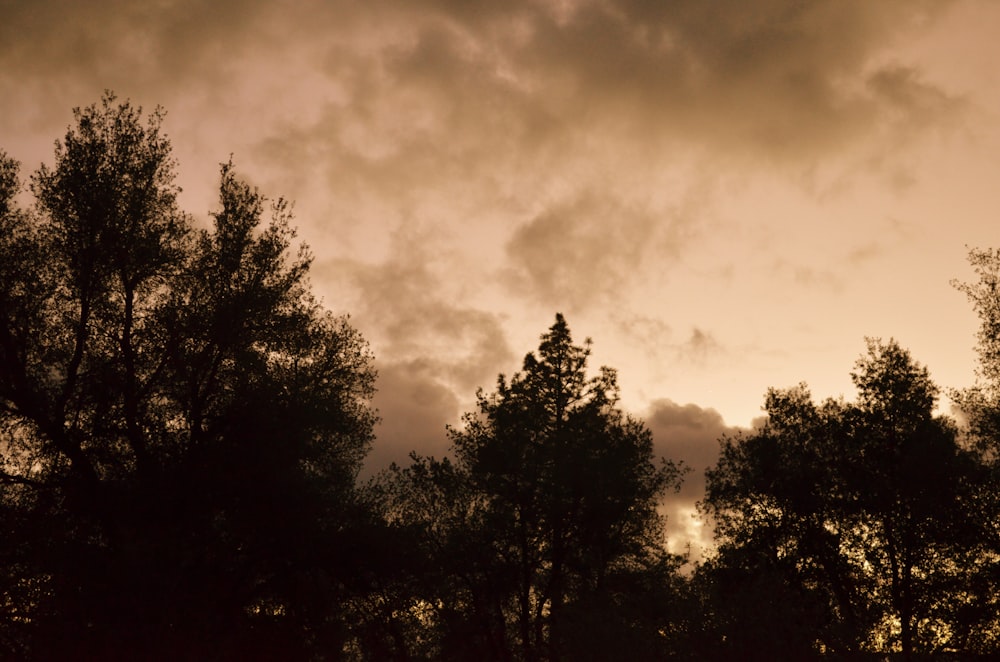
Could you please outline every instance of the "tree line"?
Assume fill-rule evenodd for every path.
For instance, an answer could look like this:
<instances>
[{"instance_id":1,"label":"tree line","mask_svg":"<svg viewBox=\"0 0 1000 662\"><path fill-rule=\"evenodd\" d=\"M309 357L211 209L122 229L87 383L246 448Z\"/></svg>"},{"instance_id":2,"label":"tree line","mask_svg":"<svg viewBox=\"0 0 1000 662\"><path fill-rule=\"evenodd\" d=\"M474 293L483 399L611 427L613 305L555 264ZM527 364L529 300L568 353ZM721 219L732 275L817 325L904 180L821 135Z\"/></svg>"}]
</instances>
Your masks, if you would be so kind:
<instances>
[{"instance_id":1,"label":"tree line","mask_svg":"<svg viewBox=\"0 0 1000 662\"><path fill-rule=\"evenodd\" d=\"M418 456L365 482L358 477L378 417L371 405L376 376L369 347L345 317L332 316L310 293L308 249L296 248L288 203L269 200L238 177L232 162L221 165L218 206L207 229L178 208L175 166L159 109L149 115L109 93L97 104L77 110L50 166L41 166L23 183L18 163L0 151L0 658L32 660L706 660L987 658L1000 653L1000 250L971 250L978 281L958 284L980 318L978 385L952 394L962 422L935 413L940 388L898 342L872 339L851 373L858 397L815 401L805 385L767 391L763 425L720 440L719 462L707 471L701 516L714 527L716 550L699 564L667 551L661 506L690 468L655 456L650 429L620 408L615 370L588 371L590 343L577 344L561 314L515 373L477 395L477 407L448 431L451 452L443 458Z\"/></svg>"}]
</instances>

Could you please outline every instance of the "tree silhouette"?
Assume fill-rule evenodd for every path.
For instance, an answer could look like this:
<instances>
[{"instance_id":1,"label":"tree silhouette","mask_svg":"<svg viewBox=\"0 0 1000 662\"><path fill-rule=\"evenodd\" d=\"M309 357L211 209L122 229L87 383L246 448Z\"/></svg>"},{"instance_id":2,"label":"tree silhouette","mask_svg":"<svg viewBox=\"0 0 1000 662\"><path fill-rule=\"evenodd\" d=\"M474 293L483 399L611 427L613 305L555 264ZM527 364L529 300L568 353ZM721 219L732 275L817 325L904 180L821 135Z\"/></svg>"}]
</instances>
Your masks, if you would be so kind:
<instances>
[{"instance_id":1,"label":"tree silhouette","mask_svg":"<svg viewBox=\"0 0 1000 662\"><path fill-rule=\"evenodd\" d=\"M954 424L933 414L937 390L927 371L896 343L869 340L867 354L859 359L851 376L858 390L857 403L829 400L817 407L804 387L767 393L767 425L744 438L724 439L719 464L709 472L704 509L714 520L721 545L719 557L705 569L710 582L725 584L734 570L744 576L768 577L795 597L774 615L783 623L759 623L747 631L737 615L730 624L744 638L769 629L796 637L800 658L821 653L898 652L907 660L914 654L946 650L970 652L960 605L969 597L970 561L975 558L979 530L967 507L980 474L976 456L959 445Z\"/></svg>"},{"instance_id":2,"label":"tree silhouette","mask_svg":"<svg viewBox=\"0 0 1000 662\"><path fill-rule=\"evenodd\" d=\"M56 147L54 166L42 166L30 180L36 205L30 212L17 209L17 163L0 158L0 503L4 531L0 547L0 647L11 657L98 659L226 659L269 655L291 660L318 646L342 646L345 624L339 610L353 558L344 533L363 518L353 491L354 479L372 436L374 415L368 404L374 377L366 344L344 319L328 314L309 294L306 278L311 256L303 249L291 257L290 212L286 202L277 200L264 224L265 198L237 179L231 162L222 166L219 207L211 230L200 230L177 208L174 166L159 110L149 116L108 94L97 105L74 111L75 123Z\"/></svg>"},{"instance_id":3,"label":"tree silhouette","mask_svg":"<svg viewBox=\"0 0 1000 662\"><path fill-rule=\"evenodd\" d=\"M681 469L668 461L657 467L653 460L651 435L644 425L619 410L615 372L604 367L595 378L585 374L590 345L575 346L564 318L559 315L542 340L537 354L526 355L522 371L508 380L501 374L494 394L478 393L478 411L465 415L463 428L450 430L454 461L419 458L393 476L397 519L423 524L430 557L440 562L432 589L424 595L423 604L432 606L443 633L438 654L459 659L473 654L494 659L601 659L616 654L607 646L626 647L634 658L663 654L660 616L679 561L665 553L663 523L656 506L666 491L679 485Z\"/></svg>"},{"instance_id":4,"label":"tree silhouette","mask_svg":"<svg viewBox=\"0 0 1000 662\"><path fill-rule=\"evenodd\" d=\"M972 649L996 650L1000 645L1000 546L1000 529L996 526L1000 518L1000 249L978 249L972 248L967 255L977 277L975 282L965 283L955 280L951 284L967 296L979 318L980 325L976 335L976 382L972 387L951 391L949 395L966 421L966 431L971 447L978 453L983 475L972 484L975 489L974 497L963 506L976 517L979 524L979 552L969 565L977 571L966 587L968 596L955 607L964 613L963 633Z\"/></svg>"}]
</instances>

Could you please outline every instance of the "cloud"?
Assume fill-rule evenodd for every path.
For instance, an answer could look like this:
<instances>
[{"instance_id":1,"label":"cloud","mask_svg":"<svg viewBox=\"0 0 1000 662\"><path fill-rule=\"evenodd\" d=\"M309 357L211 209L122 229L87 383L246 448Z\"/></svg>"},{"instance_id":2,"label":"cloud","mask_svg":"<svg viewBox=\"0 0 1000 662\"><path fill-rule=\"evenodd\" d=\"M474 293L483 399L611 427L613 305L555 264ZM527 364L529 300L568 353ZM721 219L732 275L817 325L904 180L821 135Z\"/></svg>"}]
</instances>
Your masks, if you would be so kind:
<instances>
[{"instance_id":1,"label":"cloud","mask_svg":"<svg viewBox=\"0 0 1000 662\"><path fill-rule=\"evenodd\" d=\"M548 143L584 137L595 131L631 137L636 147L669 141L762 153L774 158L816 157L851 141L868 139L880 126L904 116L907 130L934 122L956 109L952 99L908 64L879 61L888 46L941 13L951 2L829 0L807 3L790 0L649 3L642 0L555 2L532 0L502 3L385 0L366 4L308 1L289 6L265 2L108 2L94 7L54 0L7 5L0 40L6 92L18 81L73 81L76 91L87 85L128 87L123 95L169 88L169 95L197 93L226 108L252 100L260 111L283 100L254 94L262 79L248 74L248 63L269 82L311 78L307 69L322 71L327 85L312 90L323 104L330 87L340 89L345 108L373 110L372 121L391 99L410 99L412 106L394 106L400 137L427 120L420 107L432 104L430 131L458 137L458 146L474 131L487 143L498 141L497 128L513 134L518 148L530 145L544 151Z\"/></svg>"},{"instance_id":2,"label":"cloud","mask_svg":"<svg viewBox=\"0 0 1000 662\"><path fill-rule=\"evenodd\" d=\"M367 467L378 469L393 461L404 464L410 451L441 456L448 448L445 425L457 423L463 409L472 406L477 388L493 385L496 375L510 366L513 359L499 315L463 303L461 279L445 276L456 268L445 256L433 257L435 242L430 238L400 230L393 238L386 260L373 264L350 259L321 260L313 271L325 281L339 284L339 302L352 312L352 322L371 343L379 372L375 402L382 420Z\"/></svg>"},{"instance_id":3,"label":"cloud","mask_svg":"<svg viewBox=\"0 0 1000 662\"><path fill-rule=\"evenodd\" d=\"M376 347L376 355L390 362L421 361L425 372L430 371L454 389L472 395L476 388L492 381L500 368L511 361L513 355L506 340L500 318L494 313L458 303L448 293L460 290L462 282L445 283L434 271L434 261L420 257L421 249L416 245L410 245L411 256L402 255L396 250L386 262L372 265L351 261L341 261L336 270L354 286L352 311Z\"/></svg>"},{"instance_id":4,"label":"cloud","mask_svg":"<svg viewBox=\"0 0 1000 662\"><path fill-rule=\"evenodd\" d=\"M366 462L367 471L374 473L394 462L404 467L409 464L408 457L411 451L440 458L445 455L450 445L446 433L446 425L456 423L460 415L460 403L454 392L436 378L434 366L418 361L405 361L388 364L378 362L378 391L373 403L378 410L382 421L376 429L376 440Z\"/></svg>"},{"instance_id":5,"label":"cloud","mask_svg":"<svg viewBox=\"0 0 1000 662\"><path fill-rule=\"evenodd\" d=\"M885 255L887 249L881 243L874 241L869 241L849 251L845 259L846 262L853 267L859 267L872 261L877 261Z\"/></svg>"},{"instance_id":6,"label":"cloud","mask_svg":"<svg viewBox=\"0 0 1000 662\"><path fill-rule=\"evenodd\" d=\"M629 271L620 265L644 256L643 242L665 225L675 228L666 173L716 176L720 169L764 161L805 167L832 163L848 150L861 150L876 168L929 128L949 126L963 104L907 61L887 61L888 48L941 13L950 2L779 0L651 3L638 0L455 2L439 0L379 0L369 3L309 0L289 5L260 1L199 3L190 0L137 4L120 0L93 6L54 0L10 4L0 25L0 96L18 101L0 117L4 135L42 132L45 146L68 121L68 108L97 100L105 87L148 107L163 103L171 113L168 129L208 173L232 151L245 172L259 173L261 187L295 198L305 219L328 218L347 247L363 247L370 233L389 230L402 219L438 219L467 244L484 234L523 253L513 266L526 290L537 283L540 298L586 306L590 291L606 292ZM588 273L584 260L563 255L551 268L540 255L560 235L593 258L596 290L571 286ZM608 239L613 259L593 255L595 242ZM201 189L185 175L192 165L181 163L185 189ZM590 220L580 220L584 204L598 205ZM551 242L542 248L527 246L534 238Z\"/></svg>"},{"instance_id":7,"label":"cloud","mask_svg":"<svg viewBox=\"0 0 1000 662\"><path fill-rule=\"evenodd\" d=\"M687 341L680 347L678 352L681 358L697 363L703 363L721 353L725 351L717 339L709 332L695 327Z\"/></svg>"},{"instance_id":8,"label":"cloud","mask_svg":"<svg viewBox=\"0 0 1000 662\"><path fill-rule=\"evenodd\" d=\"M568 203L549 207L517 229L505 246L506 254L512 266L507 275L507 283L516 291L537 299L546 304L575 311L595 302L604 301L627 287L630 276L637 273L659 234L658 220L643 210L631 208L614 199L585 193ZM669 225L671 219L663 219L663 225Z\"/></svg>"},{"instance_id":9,"label":"cloud","mask_svg":"<svg viewBox=\"0 0 1000 662\"><path fill-rule=\"evenodd\" d=\"M656 4L638 1L561 3L523 2L504 5L507 11L456 11L453 4L428 3L437 10L435 18L462 39L438 40L433 59L424 48L414 48L408 56L425 74L455 77L454 64L463 63L480 74L475 89L488 85L527 91L531 104L560 121L551 126L557 134L569 128L607 131L660 145L660 138L668 135L673 143L690 141L732 151L753 151L774 158L815 157L852 141L871 138L871 131L901 112L924 122L938 119L926 114L928 98L938 110L948 107L946 94L926 83L912 85L919 75L911 69L902 77L898 64L882 65L877 59L894 38L923 24L949 3L834 1L807 3L782 0L755 2L679 2ZM467 76L459 76L455 90L464 89ZM888 93L903 84L908 93Z\"/></svg>"},{"instance_id":10,"label":"cloud","mask_svg":"<svg viewBox=\"0 0 1000 662\"><path fill-rule=\"evenodd\" d=\"M629 344L637 347L648 360L647 364L665 366L667 362L664 351L671 348L673 331L672 327L661 319L647 315L631 315L627 317L615 320L615 332L627 340Z\"/></svg>"},{"instance_id":11,"label":"cloud","mask_svg":"<svg viewBox=\"0 0 1000 662\"><path fill-rule=\"evenodd\" d=\"M649 293L698 237L720 235L705 213L726 177L776 168L806 171L821 164L855 174L854 163L891 170L891 161L920 136L953 126L966 107L946 86L891 49L930 25L954 3L943 0L741 0L649 2L645 0L513 0L506 2L431 0L305 0L291 4L254 0L75 3L62 0L4 3L0 35L0 135L21 145L3 145L31 170L39 144L47 149L70 120L70 107L95 102L106 87L147 107L166 105L184 187L214 205L216 165L234 151L236 162L266 192L295 198L303 236L317 251L313 280L336 306L350 311L378 356L386 458L404 447L407 429L388 417L412 421L414 445L439 443L433 434L476 390L512 364L506 310L528 318L540 307L632 319L651 302L627 300L642 284ZM665 351L699 362L724 353L707 321L684 323ZM828 282L826 271L781 263L778 272L814 288ZM650 411L671 418L670 436L694 434L697 426L663 403ZM644 347L665 330L649 323L633 329ZM701 410L705 429L714 429L708 410ZM863 251L848 256L859 263L871 253Z\"/></svg>"},{"instance_id":12,"label":"cloud","mask_svg":"<svg viewBox=\"0 0 1000 662\"><path fill-rule=\"evenodd\" d=\"M964 104L961 99L951 96L925 80L919 71L912 67L895 64L890 64L876 70L866 81L868 88L876 98L883 102L888 113L908 132L916 132L928 126L948 126L963 108Z\"/></svg>"},{"instance_id":13,"label":"cloud","mask_svg":"<svg viewBox=\"0 0 1000 662\"><path fill-rule=\"evenodd\" d=\"M648 358L648 363L665 367L670 366L676 367L685 364L689 366L704 366L728 354L729 350L720 342L712 332L697 326L692 327L688 336L682 340L677 339L673 328L661 319L643 315L634 315L616 320L615 329L632 344L641 350L642 355Z\"/></svg>"},{"instance_id":14,"label":"cloud","mask_svg":"<svg viewBox=\"0 0 1000 662\"><path fill-rule=\"evenodd\" d=\"M693 472L688 481L691 487L685 487L682 493L693 494L703 491L703 478L700 483L698 476L717 461L719 448L717 441L724 434L735 429L726 425L721 415L713 409L691 404L682 405L667 399L658 399L650 405L644 418L647 426L653 433L656 453L671 459L680 460L692 468Z\"/></svg>"},{"instance_id":15,"label":"cloud","mask_svg":"<svg viewBox=\"0 0 1000 662\"><path fill-rule=\"evenodd\" d=\"M663 508L667 518L668 544L672 551L682 553L690 543L692 560L696 560L712 543L712 533L697 516L696 504L705 494L705 470L715 465L719 456L719 439L737 429L726 425L721 415L713 409L691 404L681 405L666 398L652 402L643 418L653 435L655 455L682 462L690 469L678 494L669 495Z\"/></svg>"}]
</instances>

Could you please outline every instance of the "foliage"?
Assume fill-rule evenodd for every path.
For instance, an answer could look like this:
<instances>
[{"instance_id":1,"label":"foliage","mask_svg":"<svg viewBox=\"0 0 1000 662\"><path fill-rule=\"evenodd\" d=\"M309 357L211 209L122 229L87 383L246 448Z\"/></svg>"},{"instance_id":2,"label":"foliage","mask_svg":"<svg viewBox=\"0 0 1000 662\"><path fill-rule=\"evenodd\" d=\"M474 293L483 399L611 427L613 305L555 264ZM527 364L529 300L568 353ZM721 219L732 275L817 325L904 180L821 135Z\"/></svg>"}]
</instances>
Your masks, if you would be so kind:
<instances>
[{"instance_id":1,"label":"foliage","mask_svg":"<svg viewBox=\"0 0 1000 662\"><path fill-rule=\"evenodd\" d=\"M744 638L760 637L766 632L788 633L801 658L822 653L848 654L899 651L904 655L970 649L965 632L967 617L952 607L971 598L966 591L979 552L980 528L968 507L976 495L970 487L980 477L976 455L960 447L956 427L947 419L933 415L937 389L926 370L895 342L868 341L868 353L857 361L852 377L859 394L856 403L830 400L816 406L804 385L784 391L770 390L765 405L767 424L745 437L723 440L721 458L709 473L704 509L714 520L720 545L719 557L704 569L708 585L750 582L748 598L761 590L757 583L767 576L772 586L789 595L759 622L741 621L742 609L718 626Z\"/></svg>"},{"instance_id":2,"label":"foliage","mask_svg":"<svg viewBox=\"0 0 1000 662\"><path fill-rule=\"evenodd\" d=\"M664 551L663 521L656 508L665 492L680 485L681 467L669 462L654 464L650 431L618 410L615 372L604 367L595 378L585 375L589 346L574 346L564 318L559 314L535 353L526 356L522 371L508 380L501 374L494 394L478 393L478 412L465 415L463 428L450 430L454 461L415 457L411 467L396 470L391 477L395 518L420 525L427 555L436 571L421 602L433 608L429 617L440 633L437 656L463 660L473 653L492 659L600 659L614 654L607 645L626 646L634 656L656 656L664 651L658 630L679 561Z\"/></svg>"},{"instance_id":3,"label":"foliage","mask_svg":"<svg viewBox=\"0 0 1000 662\"><path fill-rule=\"evenodd\" d=\"M969 596L955 606L965 617L964 631L969 640L984 650L997 650L1000 646L1000 575L1000 457L1000 288L1000 249L978 249L972 248L967 256L978 279L970 283L952 281L952 285L967 296L980 320L975 347L977 355L976 382L972 387L952 391L948 394L967 423L966 430L970 448L979 453L982 472L971 483L973 494L966 507L977 519L979 527L980 553L975 560L976 573L966 588Z\"/></svg>"},{"instance_id":4,"label":"foliage","mask_svg":"<svg viewBox=\"0 0 1000 662\"><path fill-rule=\"evenodd\" d=\"M973 440L978 443L981 449L995 460L1000 448L1000 249L970 249L968 258L978 278L977 282L967 283L956 280L952 281L952 285L967 296L980 320L980 327L976 335L976 349L978 361L975 386L953 391L950 395L969 422Z\"/></svg>"},{"instance_id":5,"label":"foliage","mask_svg":"<svg viewBox=\"0 0 1000 662\"><path fill-rule=\"evenodd\" d=\"M222 166L219 205L212 230L200 230L177 208L174 166L159 110L149 116L107 94L100 105L75 111L75 124L56 147L54 166L42 166L30 179L36 205L30 212L16 209L16 164L5 158L0 169L0 401L0 505L4 513L1 644L10 655L141 658L235 658L240 650L279 646L290 659L325 636L339 637L337 606L343 532L357 520L352 483L372 437L374 415L368 404L375 379L365 343L343 318L335 318L312 299L305 279L311 258L303 248L292 257L289 206L279 199L264 225L265 198L237 179L231 162Z\"/></svg>"}]
</instances>

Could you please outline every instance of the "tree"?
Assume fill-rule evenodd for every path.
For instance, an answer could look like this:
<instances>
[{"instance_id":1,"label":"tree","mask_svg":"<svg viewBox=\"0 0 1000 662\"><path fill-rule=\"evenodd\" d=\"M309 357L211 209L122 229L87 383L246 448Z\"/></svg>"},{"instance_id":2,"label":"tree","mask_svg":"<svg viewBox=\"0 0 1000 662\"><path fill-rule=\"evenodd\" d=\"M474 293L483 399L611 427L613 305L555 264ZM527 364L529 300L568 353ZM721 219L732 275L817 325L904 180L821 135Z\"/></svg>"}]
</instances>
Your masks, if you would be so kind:
<instances>
[{"instance_id":1,"label":"tree","mask_svg":"<svg viewBox=\"0 0 1000 662\"><path fill-rule=\"evenodd\" d=\"M184 658L228 658L276 645L287 659L311 647L342 644L344 626L338 605L351 564L343 536L363 515L355 508L354 479L372 437L374 414L370 407L374 376L366 344L344 319L332 316L311 297L306 279L311 257L304 248L292 257L289 205L278 199L263 226L266 198L237 178L231 162L222 166L219 207L211 230L201 230L177 208L173 161L159 110L148 116L109 93L96 105L74 111L75 123L56 147L54 166L42 166L31 178L32 211L16 209L17 165L6 157L0 160L0 502L5 530L0 547L5 569L0 602L0 647L18 657Z\"/></svg>"},{"instance_id":2,"label":"tree","mask_svg":"<svg viewBox=\"0 0 1000 662\"><path fill-rule=\"evenodd\" d=\"M861 536L856 545L863 550L877 580L871 592L888 606L891 625L883 621L885 639L896 640L906 660L915 652L935 652L938 647L957 645L947 634L961 626L952 615L936 609L951 598L949 592L962 583L959 570L967 566L972 529L965 513L970 481L977 477L975 458L958 447L956 426L948 419L932 415L938 392L926 368L915 363L907 352L893 342L885 344L869 340L868 354L860 359L851 375L858 392L851 451L851 471L847 473L847 493L854 501L858 523L852 533Z\"/></svg>"},{"instance_id":3,"label":"tree","mask_svg":"<svg viewBox=\"0 0 1000 662\"><path fill-rule=\"evenodd\" d=\"M664 651L658 620L679 561L664 551L663 520L656 507L666 491L679 485L682 468L670 462L653 463L651 434L642 423L621 413L614 371L604 367L595 378L585 374L590 345L575 346L564 318L559 315L542 340L537 354L527 354L521 371L508 380L501 374L494 394L478 393L478 412L465 415L463 428L449 430L454 461L415 458L411 467L394 472L395 514L398 522L422 522L432 557L442 563L435 577L435 590L424 594L421 603L432 607L444 632L439 656L467 657L466 641L478 647L479 655L499 659L597 659L614 654L606 646L626 647L634 657L654 656ZM635 613L643 600L645 615Z\"/></svg>"},{"instance_id":4,"label":"tree","mask_svg":"<svg viewBox=\"0 0 1000 662\"><path fill-rule=\"evenodd\" d=\"M1000 588L1000 466L1000 249L969 249L968 259L978 278L970 283L953 280L952 285L967 296L980 320L975 347L977 356L976 381L972 387L953 390L948 394L966 422L964 431L972 449L977 453L983 475L966 507L978 520L981 540L980 553L973 563L977 573L969 588L969 598L960 606L967 614L967 635L970 641L992 650L1000 648Z\"/></svg>"},{"instance_id":5,"label":"tree","mask_svg":"<svg viewBox=\"0 0 1000 662\"><path fill-rule=\"evenodd\" d=\"M704 509L715 520L721 554L709 567L718 582L735 568L745 571L763 565L773 580L795 594L798 607L782 615L793 636L811 633L797 644L819 652L898 651L905 657L944 650L970 651L962 607L970 598L970 561L976 558L980 530L966 511L980 476L975 456L959 445L956 428L948 419L932 414L938 390L923 367L895 342L868 341L868 353L859 359L851 376L859 394L856 403L829 400L816 407L804 385L787 391L771 390L766 401L767 423L748 437L724 440L719 464L709 471Z\"/></svg>"},{"instance_id":6,"label":"tree","mask_svg":"<svg viewBox=\"0 0 1000 662\"><path fill-rule=\"evenodd\" d=\"M714 523L719 553L699 570L698 582L709 601L708 609L715 639L726 642L724 649L715 651L715 658L736 655L764 659L785 656L806 659L818 655L817 642L832 653L856 652L871 619L856 581L857 559L840 555L845 536L852 524L829 497L842 492L838 480L842 454L844 403L830 400L817 407L804 383L787 390L770 389L765 399L766 425L747 435L721 439L720 460L707 474L706 495L702 508Z\"/></svg>"},{"instance_id":7,"label":"tree","mask_svg":"<svg viewBox=\"0 0 1000 662\"><path fill-rule=\"evenodd\" d=\"M967 296L980 320L980 326L976 336L976 351L977 357L976 382L972 387L953 390L949 395L968 422L970 437L977 445L985 460L996 463L1000 456L1000 250L990 250L970 249L969 260L977 276L977 282L969 283L953 280L952 285Z\"/></svg>"}]
</instances>

